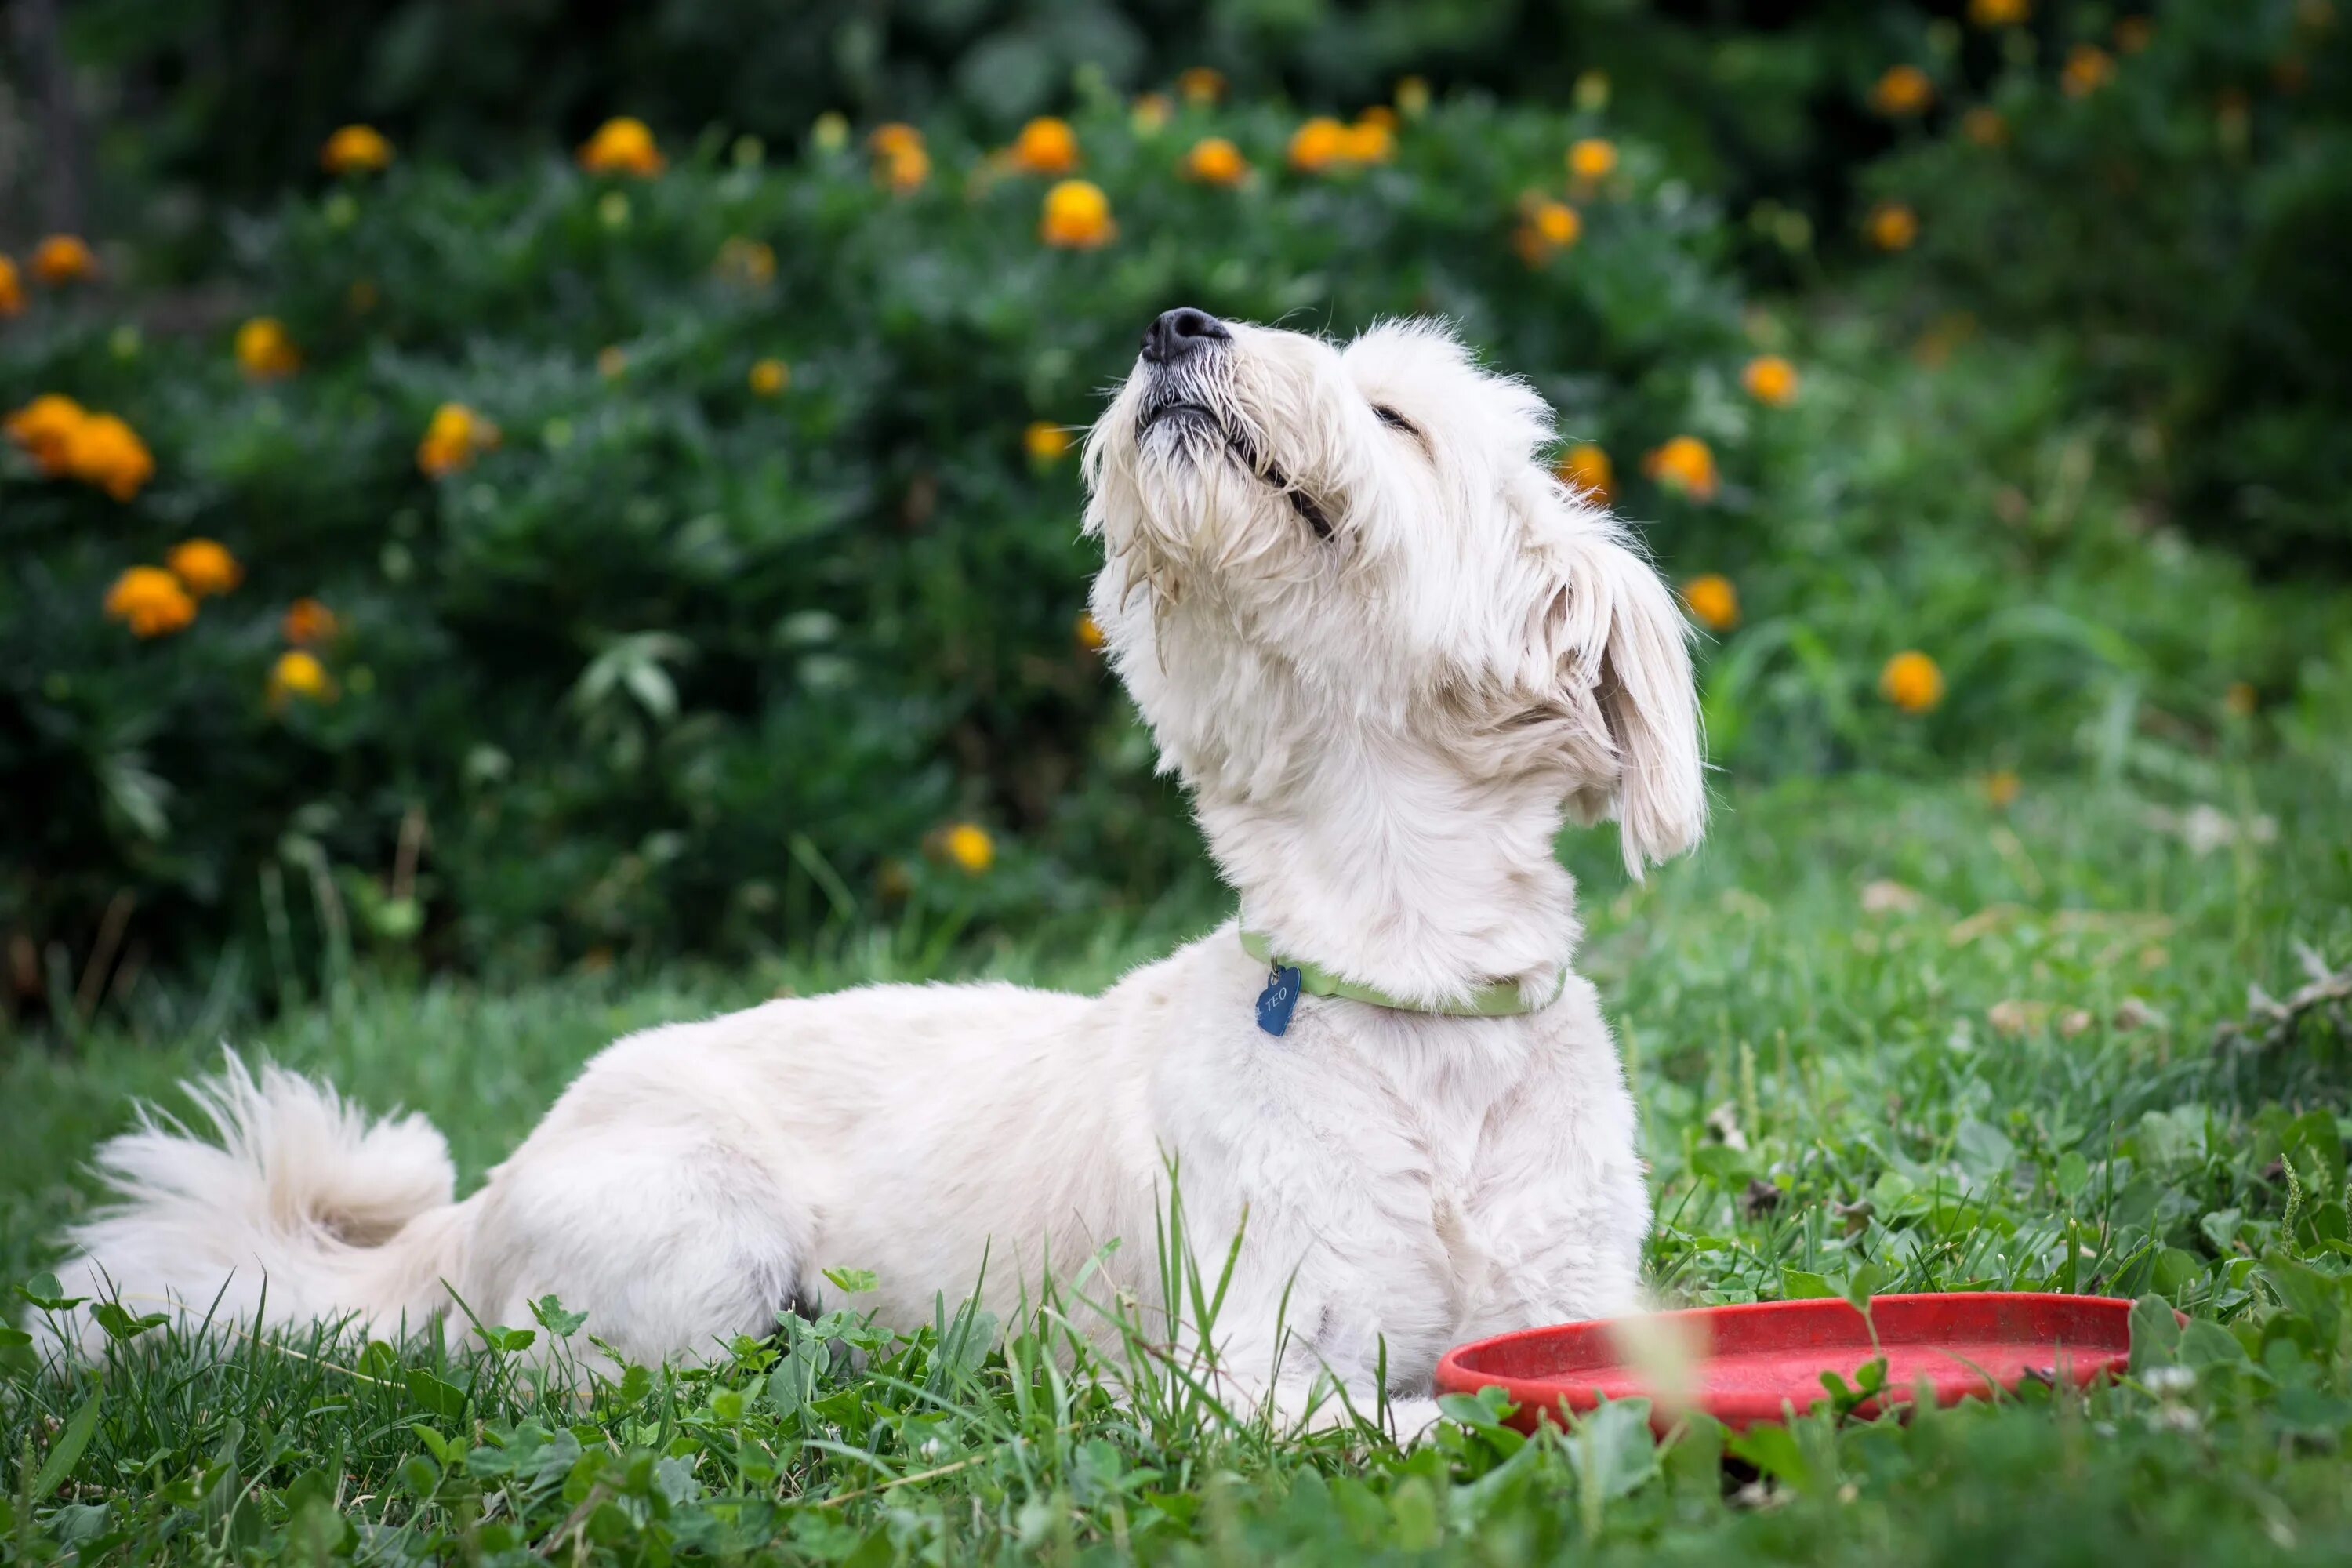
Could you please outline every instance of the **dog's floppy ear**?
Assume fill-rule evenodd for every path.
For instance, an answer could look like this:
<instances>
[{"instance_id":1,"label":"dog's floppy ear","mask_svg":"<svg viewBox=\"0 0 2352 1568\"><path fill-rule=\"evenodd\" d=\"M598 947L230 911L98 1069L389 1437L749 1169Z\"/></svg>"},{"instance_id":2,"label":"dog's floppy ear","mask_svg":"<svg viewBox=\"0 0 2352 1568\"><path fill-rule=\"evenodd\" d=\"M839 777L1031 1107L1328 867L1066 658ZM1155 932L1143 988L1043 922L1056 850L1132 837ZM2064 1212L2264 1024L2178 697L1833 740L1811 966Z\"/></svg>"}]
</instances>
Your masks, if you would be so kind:
<instances>
[{"instance_id":1,"label":"dog's floppy ear","mask_svg":"<svg viewBox=\"0 0 2352 1568\"><path fill-rule=\"evenodd\" d=\"M1665 584L1612 521L1587 515L1552 550L1559 569L1537 616L1534 642L1563 708L1582 721L1575 749L1592 761L1586 783L1570 795L1570 808L1583 822L1617 817L1627 870L1638 880L1646 862L1660 862L1694 846L1704 834L1707 811L1701 728L1686 639L1687 625Z\"/></svg>"}]
</instances>

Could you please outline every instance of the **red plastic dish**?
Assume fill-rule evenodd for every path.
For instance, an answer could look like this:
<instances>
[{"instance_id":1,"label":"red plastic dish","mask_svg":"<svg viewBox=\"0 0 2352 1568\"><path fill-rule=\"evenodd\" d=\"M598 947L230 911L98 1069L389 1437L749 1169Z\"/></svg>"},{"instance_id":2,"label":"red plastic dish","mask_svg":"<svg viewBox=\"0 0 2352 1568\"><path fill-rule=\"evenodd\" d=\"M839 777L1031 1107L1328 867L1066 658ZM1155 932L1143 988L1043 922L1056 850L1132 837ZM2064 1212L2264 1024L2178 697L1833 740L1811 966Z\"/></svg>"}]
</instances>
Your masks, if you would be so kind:
<instances>
[{"instance_id":1,"label":"red plastic dish","mask_svg":"<svg viewBox=\"0 0 2352 1568\"><path fill-rule=\"evenodd\" d=\"M1911 1403L1923 1383L1940 1405L2016 1387L2029 1377L2085 1384L2128 1364L2130 1300L2038 1293L1965 1292L1882 1296L1871 1302L1879 1344L1875 1352L1864 1317L1843 1299L1790 1300L1663 1312L1646 1320L1593 1321L1518 1331L1453 1349L1439 1362L1434 1381L1441 1394L1501 1386L1518 1408L1513 1424L1530 1431L1540 1417L1559 1409L1590 1411L1604 1398L1649 1397L1657 1401L1653 1422L1662 1433L1674 1422L1665 1396L1633 1363L1643 1360L1643 1334L1627 1335L1628 1325L1644 1324L1658 1342L1682 1345L1686 1363L1679 1377L1688 1402L1735 1428L1782 1419L1827 1396L1820 1374L1834 1371L1851 1382L1856 1369L1880 1352L1887 1358L1886 1400Z\"/></svg>"}]
</instances>

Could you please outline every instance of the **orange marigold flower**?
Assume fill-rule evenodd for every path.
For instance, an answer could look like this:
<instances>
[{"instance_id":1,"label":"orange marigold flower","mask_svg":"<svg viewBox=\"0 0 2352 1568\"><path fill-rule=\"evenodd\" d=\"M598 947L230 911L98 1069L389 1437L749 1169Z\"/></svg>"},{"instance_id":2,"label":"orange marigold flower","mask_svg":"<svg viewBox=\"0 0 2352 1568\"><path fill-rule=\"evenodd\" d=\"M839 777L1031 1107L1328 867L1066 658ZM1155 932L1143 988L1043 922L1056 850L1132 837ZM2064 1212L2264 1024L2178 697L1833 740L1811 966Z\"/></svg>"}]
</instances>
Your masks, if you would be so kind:
<instances>
[{"instance_id":1,"label":"orange marigold flower","mask_svg":"<svg viewBox=\"0 0 2352 1568\"><path fill-rule=\"evenodd\" d=\"M242 568L228 550L215 540L195 537L174 545L166 554L166 566L195 597L199 599L225 593L236 586L242 578Z\"/></svg>"},{"instance_id":2,"label":"orange marigold flower","mask_svg":"<svg viewBox=\"0 0 2352 1568\"><path fill-rule=\"evenodd\" d=\"M931 163L926 149L919 139L912 142L898 142L879 148L875 168L877 182L894 193L903 195L919 189L928 182L931 170Z\"/></svg>"},{"instance_id":3,"label":"orange marigold flower","mask_svg":"<svg viewBox=\"0 0 2352 1568\"><path fill-rule=\"evenodd\" d=\"M731 236L723 241L714 263L714 272L724 280L751 286L761 286L772 280L776 270L776 257L772 245L740 236Z\"/></svg>"},{"instance_id":4,"label":"orange marigold flower","mask_svg":"<svg viewBox=\"0 0 2352 1568\"><path fill-rule=\"evenodd\" d=\"M174 575L163 568L141 564L123 571L110 588L103 602L105 615L126 625L137 637L151 638L176 632L190 625L196 614L196 603Z\"/></svg>"},{"instance_id":5,"label":"orange marigold flower","mask_svg":"<svg viewBox=\"0 0 2352 1568\"><path fill-rule=\"evenodd\" d=\"M1035 421L1026 426L1024 436L1024 447L1032 459L1041 464L1051 463L1065 454L1073 444L1073 436L1063 426L1046 421Z\"/></svg>"},{"instance_id":6,"label":"orange marigold flower","mask_svg":"<svg viewBox=\"0 0 2352 1568\"><path fill-rule=\"evenodd\" d=\"M2151 19L2144 16L2132 16L2121 19L2115 25L2114 37L2118 51L2126 54L2137 54L2144 51L2153 40L2153 26Z\"/></svg>"},{"instance_id":7,"label":"orange marigold flower","mask_svg":"<svg viewBox=\"0 0 2352 1568\"><path fill-rule=\"evenodd\" d=\"M1795 401L1799 394L1800 378L1797 370L1789 360L1778 354L1763 354L1751 359L1742 371L1742 385L1758 401L1774 406L1787 406Z\"/></svg>"},{"instance_id":8,"label":"orange marigold flower","mask_svg":"<svg viewBox=\"0 0 2352 1568\"><path fill-rule=\"evenodd\" d=\"M1337 120L1327 116L1319 116L1308 120L1297 130L1288 145L1288 158L1294 167L1308 173L1319 173L1342 161L1347 156L1349 138L1349 128Z\"/></svg>"},{"instance_id":9,"label":"orange marigold flower","mask_svg":"<svg viewBox=\"0 0 2352 1568\"><path fill-rule=\"evenodd\" d=\"M329 607L316 598L305 596L293 601L281 616L280 630L285 640L299 647L316 647L331 641L340 630L339 619Z\"/></svg>"},{"instance_id":10,"label":"orange marigold flower","mask_svg":"<svg viewBox=\"0 0 2352 1568\"><path fill-rule=\"evenodd\" d=\"M2100 89L2111 79L2114 69L2113 60L2105 52L2092 45L2081 43L2071 51L2062 69L2061 79L2063 89L2068 96L2079 98L2087 96Z\"/></svg>"},{"instance_id":11,"label":"orange marigold flower","mask_svg":"<svg viewBox=\"0 0 2352 1568\"><path fill-rule=\"evenodd\" d=\"M1981 27L1994 27L2014 26L2023 23L2031 13L2031 0L1970 0L1969 14L1971 22Z\"/></svg>"},{"instance_id":12,"label":"orange marigold flower","mask_svg":"<svg viewBox=\"0 0 2352 1568\"><path fill-rule=\"evenodd\" d=\"M1078 645L1087 651L1098 652L1105 647L1107 639L1100 626L1089 613L1080 613L1074 625L1074 637Z\"/></svg>"},{"instance_id":13,"label":"orange marigold flower","mask_svg":"<svg viewBox=\"0 0 2352 1568\"><path fill-rule=\"evenodd\" d=\"M1618 150L1612 142L1605 138L1589 137L1573 142L1564 157L1570 176L1581 183L1593 184L1608 178L1616 170L1619 161Z\"/></svg>"},{"instance_id":14,"label":"orange marigold flower","mask_svg":"<svg viewBox=\"0 0 2352 1568\"><path fill-rule=\"evenodd\" d=\"M155 466L148 448L127 423L112 414L91 414L71 427L66 437L66 466L74 477L102 489L118 501L130 501L153 475Z\"/></svg>"},{"instance_id":15,"label":"orange marigold flower","mask_svg":"<svg viewBox=\"0 0 2352 1568\"><path fill-rule=\"evenodd\" d=\"M1865 232L1871 243L1880 249L1892 252L1906 249L1916 240L1918 230L1918 220L1913 209L1905 203L1884 200L1874 206L1865 219Z\"/></svg>"},{"instance_id":16,"label":"orange marigold flower","mask_svg":"<svg viewBox=\"0 0 2352 1568\"><path fill-rule=\"evenodd\" d=\"M1426 79L1414 75L1402 78L1396 84L1393 96L1396 107L1402 115L1408 118L1418 118L1426 112L1431 104L1431 90Z\"/></svg>"},{"instance_id":17,"label":"orange marigold flower","mask_svg":"<svg viewBox=\"0 0 2352 1568\"><path fill-rule=\"evenodd\" d=\"M1116 234L1108 200L1099 186L1082 179L1066 179L1054 185L1044 198L1039 236L1047 245L1073 248L1094 248L1108 243Z\"/></svg>"},{"instance_id":18,"label":"orange marigold flower","mask_svg":"<svg viewBox=\"0 0 2352 1568\"><path fill-rule=\"evenodd\" d=\"M1727 578L1718 574L1707 574L1693 579L1684 585L1683 597L1691 613L1706 627L1718 632L1727 631L1738 625L1739 608L1736 587Z\"/></svg>"},{"instance_id":19,"label":"orange marigold flower","mask_svg":"<svg viewBox=\"0 0 2352 1568\"><path fill-rule=\"evenodd\" d=\"M1223 94L1226 80L1219 71L1205 67L1194 67L1182 71L1177 79L1178 90L1189 105L1204 106L1216 102Z\"/></svg>"},{"instance_id":20,"label":"orange marigold flower","mask_svg":"<svg viewBox=\"0 0 2352 1568\"><path fill-rule=\"evenodd\" d=\"M1979 104L1969 109L1962 115L1961 129L1967 139L1979 146L1995 147L2004 144L2008 138L2008 126L2004 118L1997 110Z\"/></svg>"},{"instance_id":21,"label":"orange marigold flower","mask_svg":"<svg viewBox=\"0 0 2352 1568\"><path fill-rule=\"evenodd\" d=\"M1606 451L1596 444L1581 443L1571 446L1556 465L1555 473L1562 481L1604 503L1612 500L1613 493L1613 468Z\"/></svg>"},{"instance_id":22,"label":"orange marigold flower","mask_svg":"<svg viewBox=\"0 0 2352 1568\"><path fill-rule=\"evenodd\" d=\"M619 116L607 120L576 153L581 168L593 174L619 174L646 177L659 174L667 165L645 121L631 116Z\"/></svg>"},{"instance_id":23,"label":"orange marigold flower","mask_svg":"<svg viewBox=\"0 0 2352 1568\"><path fill-rule=\"evenodd\" d=\"M1891 117L1911 116L1924 111L1934 100L1934 87L1931 79L1923 69L1915 65L1905 63L1890 67L1874 85L1870 96L1873 108L1879 113Z\"/></svg>"},{"instance_id":24,"label":"orange marigold flower","mask_svg":"<svg viewBox=\"0 0 2352 1568\"><path fill-rule=\"evenodd\" d=\"M1037 117L1025 123L1011 150L1011 162L1015 167L1029 173L1051 175L1066 174L1076 167L1079 160L1078 142L1067 121L1055 117Z\"/></svg>"},{"instance_id":25,"label":"orange marigold flower","mask_svg":"<svg viewBox=\"0 0 2352 1568\"><path fill-rule=\"evenodd\" d=\"M336 698L338 689L322 662L313 653L299 647L283 651L273 663L267 686L272 706L281 706L291 697L317 702L332 702Z\"/></svg>"},{"instance_id":26,"label":"orange marigold flower","mask_svg":"<svg viewBox=\"0 0 2352 1568\"><path fill-rule=\"evenodd\" d=\"M1540 266L1557 252L1573 246L1581 236L1581 220L1575 209L1558 200L1533 197L1523 204L1523 220L1515 237L1515 247L1529 266Z\"/></svg>"},{"instance_id":27,"label":"orange marigold flower","mask_svg":"<svg viewBox=\"0 0 2352 1568\"><path fill-rule=\"evenodd\" d=\"M1663 486L1699 501L1713 500L1718 489L1718 475L1712 451L1696 437L1680 434L1645 455L1643 471Z\"/></svg>"},{"instance_id":28,"label":"orange marigold flower","mask_svg":"<svg viewBox=\"0 0 2352 1568\"><path fill-rule=\"evenodd\" d=\"M99 269L96 257L86 242L77 236L54 233L43 238L34 251L30 265L35 278L43 283L55 286L94 279Z\"/></svg>"},{"instance_id":29,"label":"orange marigold flower","mask_svg":"<svg viewBox=\"0 0 2352 1568\"><path fill-rule=\"evenodd\" d=\"M59 394L45 394L7 416L5 426L7 434L35 460L47 477L63 477L70 472L68 445L72 434L89 416L75 400Z\"/></svg>"},{"instance_id":30,"label":"orange marigold flower","mask_svg":"<svg viewBox=\"0 0 2352 1568\"><path fill-rule=\"evenodd\" d=\"M13 317L22 310L24 304L23 286L18 269L13 259L0 254L0 318Z\"/></svg>"},{"instance_id":31,"label":"orange marigold flower","mask_svg":"<svg viewBox=\"0 0 2352 1568\"><path fill-rule=\"evenodd\" d=\"M1943 674L1933 658L1916 649L1900 652L1887 661L1881 673L1878 689L1885 699L1907 713L1922 713L1933 709L1942 701L1946 688Z\"/></svg>"},{"instance_id":32,"label":"orange marigold flower","mask_svg":"<svg viewBox=\"0 0 2352 1568\"><path fill-rule=\"evenodd\" d=\"M963 821L948 828L942 837L942 847L946 858L968 875L979 876L990 869L995 857L995 846L990 835L976 824Z\"/></svg>"},{"instance_id":33,"label":"orange marigold flower","mask_svg":"<svg viewBox=\"0 0 2352 1568\"><path fill-rule=\"evenodd\" d=\"M920 130L906 122L891 121L877 125L868 135L867 143L870 150L878 154L886 156L908 149L922 150L926 145Z\"/></svg>"},{"instance_id":34,"label":"orange marigold flower","mask_svg":"<svg viewBox=\"0 0 2352 1568\"><path fill-rule=\"evenodd\" d=\"M354 123L341 127L331 135L321 148L320 163L330 173L339 174L383 170L394 159L394 150L388 140L370 125Z\"/></svg>"},{"instance_id":35,"label":"orange marigold flower","mask_svg":"<svg viewBox=\"0 0 2352 1568\"><path fill-rule=\"evenodd\" d=\"M272 316L251 318L240 326L234 340L234 355L248 378L258 382L277 379L290 375L300 367L301 357L282 322Z\"/></svg>"},{"instance_id":36,"label":"orange marigold flower","mask_svg":"<svg viewBox=\"0 0 2352 1568\"><path fill-rule=\"evenodd\" d=\"M767 356L754 363L748 373L748 384L756 395L765 397L777 395L786 388L790 380L790 367L781 359Z\"/></svg>"},{"instance_id":37,"label":"orange marigold flower","mask_svg":"<svg viewBox=\"0 0 2352 1568\"><path fill-rule=\"evenodd\" d=\"M1249 174L1249 165L1235 145L1226 138L1213 136L1199 141L1188 153L1182 165L1182 172L1186 177L1207 184L1229 186L1240 184Z\"/></svg>"},{"instance_id":38,"label":"orange marigold flower","mask_svg":"<svg viewBox=\"0 0 2352 1568\"><path fill-rule=\"evenodd\" d=\"M1390 124L1374 119L1368 113L1344 131L1341 144L1341 157L1347 162L1362 164L1388 162L1392 156L1394 148L1393 132Z\"/></svg>"},{"instance_id":39,"label":"orange marigold flower","mask_svg":"<svg viewBox=\"0 0 2352 1568\"><path fill-rule=\"evenodd\" d=\"M423 473L436 479L468 467L476 456L499 445L501 435L497 426L459 403L447 402L437 407L417 448L416 460Z\"/></svg>"}]
</instances>

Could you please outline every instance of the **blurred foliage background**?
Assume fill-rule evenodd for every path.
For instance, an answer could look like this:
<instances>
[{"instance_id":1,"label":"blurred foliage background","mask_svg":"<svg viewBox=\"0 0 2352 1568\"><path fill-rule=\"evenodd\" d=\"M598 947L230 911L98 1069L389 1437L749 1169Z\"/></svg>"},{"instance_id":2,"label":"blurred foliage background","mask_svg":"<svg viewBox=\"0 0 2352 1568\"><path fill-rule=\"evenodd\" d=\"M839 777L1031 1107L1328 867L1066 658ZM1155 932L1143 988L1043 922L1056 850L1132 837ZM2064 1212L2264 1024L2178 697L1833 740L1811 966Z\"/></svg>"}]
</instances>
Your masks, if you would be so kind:
<instances>
[{"instance_id":1,"label":"blurred foliage background","mask_svg":"<svg viewBox=\"0 0 2352 1568\"><path fill-rule=\"evenodd\" d=\"M1560 410L1563 468L1637 519L1698 620L1714 760L1733 772L1967 772L2003 801L2042 774L2090 767L2184 799L2212 795L2223 746L2336 749L2352 710L2350 342L2332 293L2352 244L2352 45L2333 0L2114 5L2038 0L1105 4L450 4L17 2L0 42L0 400L12 414L0 477L0 1007L17 1019L267 1004L351 963L520 973L697 952L734 958L883 921L931 942L1212 896L1192 831L1090 643L1072 443L1151 315L1175 302L1348 333L1387 313L1441 312Z\"/></svg>"}]
</instances>

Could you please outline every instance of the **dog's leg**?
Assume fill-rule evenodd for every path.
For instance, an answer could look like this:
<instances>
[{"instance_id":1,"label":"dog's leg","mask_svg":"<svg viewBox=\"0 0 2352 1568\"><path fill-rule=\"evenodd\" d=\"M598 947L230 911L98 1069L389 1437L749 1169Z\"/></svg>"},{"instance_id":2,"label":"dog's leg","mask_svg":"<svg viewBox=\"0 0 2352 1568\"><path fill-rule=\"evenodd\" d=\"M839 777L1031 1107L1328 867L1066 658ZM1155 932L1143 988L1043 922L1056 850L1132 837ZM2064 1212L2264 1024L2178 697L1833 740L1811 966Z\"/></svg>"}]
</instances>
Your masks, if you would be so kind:
<instances>
[{"instance_id":1,"label":"dog's leg","mask_svg":"<svg viewBox=\"0 0 2352 1568\"><path fill-rule=\"evenodd\" d=\"M772 1331L779 1314L804 1299L803 1274L813 1240L814 1218L752 1153L703 1128L667 1127L524 1152L496 1173L482 1195L468 1277L459 1289L486 1321L529 1322L529 1302L550 1292L589 1316L585 1330L635 1362L719 1354L734 1336Z\"/></svg>"}]
</instances>

